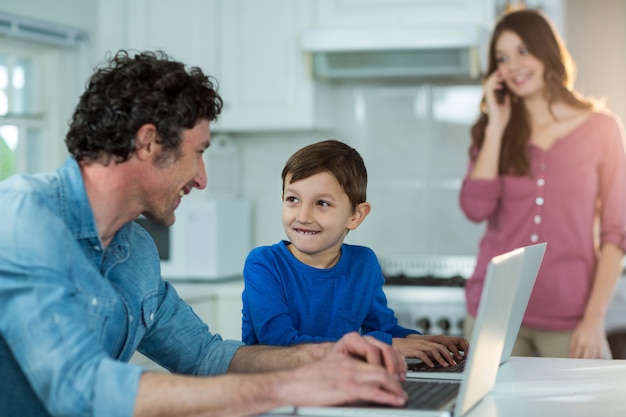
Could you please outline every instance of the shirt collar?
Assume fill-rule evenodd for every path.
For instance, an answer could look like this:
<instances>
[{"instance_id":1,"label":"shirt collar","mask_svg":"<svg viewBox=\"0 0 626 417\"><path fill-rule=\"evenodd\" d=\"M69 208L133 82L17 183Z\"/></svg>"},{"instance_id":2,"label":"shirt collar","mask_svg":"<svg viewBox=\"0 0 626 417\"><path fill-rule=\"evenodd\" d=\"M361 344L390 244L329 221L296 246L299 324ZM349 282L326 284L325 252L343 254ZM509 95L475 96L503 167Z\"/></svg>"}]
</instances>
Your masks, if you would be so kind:
<instances>
[{"instance_id":1,"label":"shirt collar","mask_svg":"<svg viewBox=\"0 0 626 417\"><path fill-rule=\"evenodd\" d=\"M70 156L57 171L60 185L59 189L60 194L62 215L68 227L77 239L83 239L90 240L94 246L97 243L102 248L102 243L97 229L94 216L87 195L81 171L78 163L75 158ZM125 225L117 231L109 246L127 252L128 246L128 234L131 229L131 223Z\"/></svg>"},{"instance_id":2,"label":"shirt collar","mask_svg":"<svg viewBox=\"0 0 626 417\"><path fill-rule=\"evenodd\" d=\"M81 171L77 161L74 157L68 157L62 166L57 169L60 184L59 191L60 195L62 215L68 227L77 238L90 238L95 237L99 238L92 210L88 200Z\"/></svg>"}]
</instances>

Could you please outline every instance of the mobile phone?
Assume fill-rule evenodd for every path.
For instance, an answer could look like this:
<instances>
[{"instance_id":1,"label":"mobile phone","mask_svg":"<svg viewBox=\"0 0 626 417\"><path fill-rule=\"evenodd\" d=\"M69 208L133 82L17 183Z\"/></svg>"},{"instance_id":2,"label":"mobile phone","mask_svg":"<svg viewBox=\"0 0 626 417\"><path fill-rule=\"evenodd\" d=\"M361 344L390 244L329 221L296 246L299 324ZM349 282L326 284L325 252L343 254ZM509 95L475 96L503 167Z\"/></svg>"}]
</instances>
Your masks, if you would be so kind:
<instances>
[{"instance_id":1,"label":"mobile phone","mask_svg":"<svg viewBox=\"0 0 626 417\"><path fill-rule=\"evenodd\" d=\"M498 89L497 88L494 92L496 99L499 104L503 104L505 99L505 96L510 93L505 83L503 81L501 84L502 88Z\"/></svg>"}]
</instances>

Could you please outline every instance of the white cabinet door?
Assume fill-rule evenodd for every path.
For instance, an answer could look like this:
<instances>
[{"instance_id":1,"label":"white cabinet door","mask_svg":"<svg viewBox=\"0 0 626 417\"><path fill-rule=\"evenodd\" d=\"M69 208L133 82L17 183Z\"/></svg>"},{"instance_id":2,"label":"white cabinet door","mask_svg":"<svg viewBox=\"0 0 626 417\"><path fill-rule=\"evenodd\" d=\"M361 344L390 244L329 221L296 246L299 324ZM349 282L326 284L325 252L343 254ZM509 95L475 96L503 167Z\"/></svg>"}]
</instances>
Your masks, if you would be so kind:
<instances>
[{"instance_id":1,"label":"white cabinet door","mask_svg":"<svg viewBox=\"0 0 626 417\"><path fill-rule=\"evenodd\" d=\"M214 130L229 131L278 130L304 129L324 126L331 110L319 100L324 100L328 91L322 86L315 88L314 81L311 77L306 54L300 49L300 33L312 25L311 1L307 0L228 0L221 3L222 20L220 64L222 69L220 80L220 93L224 100L224 109ZM317 111L316 106L322 107L322 111Z\"/></svg>"},{"instance_id":2,"label":"white cabinet door","mask_svg":"<svg viewBox=\"0 0 626 417\"><path fill-rule=\"evenodd\" d=\"M162 50L172 57L191 66L200 66L207 75L217 76L217 62L218 52L217 45L220 27L219 10L219 0L131 0L127 4L129 16L126 26L129 47L144 50Z\"/></svg>"}]
</instances>

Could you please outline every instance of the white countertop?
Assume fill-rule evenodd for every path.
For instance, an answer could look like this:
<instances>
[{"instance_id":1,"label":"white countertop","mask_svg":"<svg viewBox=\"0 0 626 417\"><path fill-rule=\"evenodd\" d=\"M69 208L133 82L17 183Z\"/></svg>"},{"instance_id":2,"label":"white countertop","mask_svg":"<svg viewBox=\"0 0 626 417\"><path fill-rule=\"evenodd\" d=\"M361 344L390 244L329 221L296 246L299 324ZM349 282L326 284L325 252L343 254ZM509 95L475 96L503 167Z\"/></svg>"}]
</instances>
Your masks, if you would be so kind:
<instances>
[{"instance_id":1,"label":"white countertop","mask_svg":"<svg viewBox=\"0 0 626 417\"><path fill-rule=\"evenodd\" d=\"M500 416L514 417L519 416L528 417L561 416L576 417L580 416L609 417L626 416L626 360L595 360L514 357L500 367L496 383L490 395L488 411L477 407L467 417Z\"/></svg>"},{"instance_id":2,"label":"white countertop","mask_svg":"<svg viewBox=\"0 0 626 417\"><path fill-rule=\"evenodd\" d=\"M512 357L500 367L494 388L485 398L464 417L626 417L626 360L596 360Z\"/></svg>"}]
</instances>

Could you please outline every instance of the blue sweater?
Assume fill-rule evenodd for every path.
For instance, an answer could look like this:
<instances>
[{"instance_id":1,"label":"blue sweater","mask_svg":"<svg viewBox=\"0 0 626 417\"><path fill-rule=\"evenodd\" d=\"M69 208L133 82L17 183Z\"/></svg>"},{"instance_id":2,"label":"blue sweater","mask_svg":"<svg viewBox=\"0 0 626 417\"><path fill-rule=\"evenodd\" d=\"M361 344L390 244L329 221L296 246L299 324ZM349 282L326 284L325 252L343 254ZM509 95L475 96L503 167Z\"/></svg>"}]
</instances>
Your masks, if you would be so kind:
<instances>
[{"instance_id":1,"label":"blue sweater","mask_svg":"<svg viewBox=\"0 0 626 417\"><path fill-rule=\"evenodd\" d=\"M248 256L244 268L242 341L247 344L289 345L306 342L336 341L348 332L356 331L390 344L393 337L403 337L420 332L399 326L393 311L387 307L387 301L382 288L384 281L379 263L373 251L366 247L343 244L341 258L335 266L327 269L320 269L309 266L296 259L287 248L289 242L283 241L274 245L255 248Z\"/></svg>"}]
</instances>

